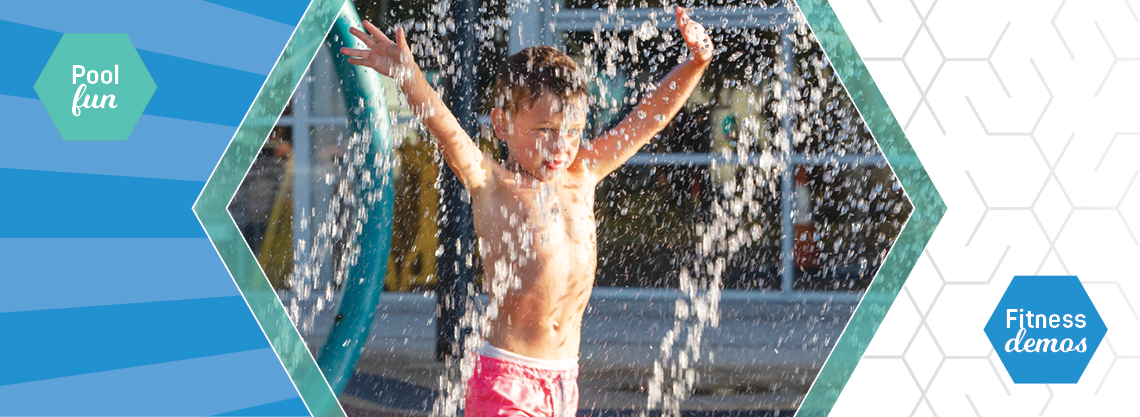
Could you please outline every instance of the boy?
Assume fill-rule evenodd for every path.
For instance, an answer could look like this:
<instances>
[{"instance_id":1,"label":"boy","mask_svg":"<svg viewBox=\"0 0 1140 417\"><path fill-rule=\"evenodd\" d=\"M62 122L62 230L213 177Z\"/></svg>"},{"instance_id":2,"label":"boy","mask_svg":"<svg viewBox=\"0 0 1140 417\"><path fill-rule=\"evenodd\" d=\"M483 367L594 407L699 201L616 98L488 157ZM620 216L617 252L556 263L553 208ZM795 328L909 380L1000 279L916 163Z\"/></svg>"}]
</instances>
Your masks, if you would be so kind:
<instances>
[{"instance_id":1,"label":"boy","mask_svg":"<svg viewBox=\"0 0 1140 417\"><path fill-rule=\"evenodd\" d=\"M413 58L402 29L397 29L395 43L368 21L363 23L371 36L359 30L351 30L369 49L342 49L353 64L368 66L395 79L428 130L437 138L441 154L471 195L473 218L492 300L501 300L488 328L465 399L467 416L510 415L572 416L577 408L577 365L583 313L594 282L596 263L596 226L594 218L594 193L596 185L663 129L685 103L712 58L712 44L703 27L690 19L680 6L675 11L679 29L692 55L674 69L616 127L586 144L580 139L586 123L586 83L573 60L551 47L530 47L506 59L496 79L496 107L490 112L494 134L506 143L509 156L502 164L481 153L422 75Z\"/></svg>"}]
</instances>

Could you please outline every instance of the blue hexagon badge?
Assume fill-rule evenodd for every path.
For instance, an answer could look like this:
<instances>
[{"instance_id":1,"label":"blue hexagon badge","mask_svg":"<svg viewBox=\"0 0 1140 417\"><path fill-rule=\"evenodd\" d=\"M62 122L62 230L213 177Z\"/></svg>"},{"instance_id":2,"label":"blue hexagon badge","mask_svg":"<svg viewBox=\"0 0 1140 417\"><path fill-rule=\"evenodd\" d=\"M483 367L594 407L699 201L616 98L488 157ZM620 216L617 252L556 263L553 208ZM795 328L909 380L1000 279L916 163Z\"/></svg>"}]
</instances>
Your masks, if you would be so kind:
<instances>
[{"instance_id":1,"label":"blue hexagon badge","mask_svg":"<svg viewBox=\"0 0 1140 417\"><path fill-rule=\"evenodd\" d=\"M1015 276L1011 282L986 325L984 330L1014 383L1077 383L1107 331L1105 324L1078 278L1074 276Z\"/></svg>"}]
</instances>

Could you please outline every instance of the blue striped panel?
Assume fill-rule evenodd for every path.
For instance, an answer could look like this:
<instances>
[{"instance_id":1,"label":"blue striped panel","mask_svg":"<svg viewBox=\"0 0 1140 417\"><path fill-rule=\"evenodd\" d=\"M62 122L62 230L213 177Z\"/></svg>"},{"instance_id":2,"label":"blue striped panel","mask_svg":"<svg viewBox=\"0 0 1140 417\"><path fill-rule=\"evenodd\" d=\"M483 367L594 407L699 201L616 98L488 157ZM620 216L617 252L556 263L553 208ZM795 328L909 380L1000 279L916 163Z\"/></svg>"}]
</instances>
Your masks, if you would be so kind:
<instances>
[{"instance_id":1,"label":"blue striped panel","mask_svg":"<svg viewBox=\"0 0 1140 417\"><path fill-rule=\"evenodd\" d=\"M207 0L208 2L232 9L240 11L292 26L296 26L309 4L310 0L292 0L288 1L282 0Z\"/></svg>"},{"instance_id":2,"label":"blue striped panel","mask_svg":"<svg viewBox=\"0 0 1140 417\"><path fill-rule=\"evenodd\" d=\"M7 358L0 362L0 386L13 384L237 352L270 347L242 296L198 299L5 313L0 314L0 328L4 335L5 343L0 344L0 357Z\"/></svg>"},{"instance_id":3,"label":"blue striped panel","mask_svg":"<svg viewBox=\"0 0 1140 417\"><path fill-rule=\"evenodd\" d=\"M4 141L4 151L0 153L0 168L20 169L196 181L207 180L234 133L235 127L203 123L155 116L143 115L127 141L100 142L86 141L64 141L39 100L0 95L0 126L4 126L4 135L13 139Z\"/></svg>"},{"instance_id":4,"label":"blue striped panel","mask_svg":"<svg viewBox=\"0 0 1140 417\"><path fill-rule=\"evenodd\" d=\"M215 415L219 416L305 416L309 415L307 408L300 396L298 397L247 408Z\"/></svg>"},{"instance_id":5,"label":"blue striped panel","mask_svg":"<svg viewBox=\"0 0 1140 417\"><path fill-rule=\"evenodd\" d=\"M0 386L0 415L47 416L73 415L168 416L210 415L267 403L286 402L299 398L274 352L268 348L252 350L61 378L4 386ZM275 415L309 416L303 405L299 408L281 409Z\"/></svg>"},{"instance_id":6,"label":"blue striped panel","mask_svg":"<svg viewBox=\"0 0 1140 417\"><path fill-rule=\"evenodd\" d=\"M240 294L208 238L191 239L0 239L0 263L3 267L3 289L0 293L0 313L37 310L234 296Z\"/></svg>"},{"instance_id":7,"label":"blue striped panel","mask_svg":"<svg viewBox=\"0 0 1140 417\"><path fill-rule=\"evenodd\" d=\"M204 185L200 182L9 169L0 168L0 197L6 204L0 204L0 237L206 237L191 207Z\"/></svg>"},{"instance_id":8,"label":"blue striped panel","mask_svg":"<svg viewBox=\"0 0 1140 417\"><path fill-rule=\"evenodd\" d=\"M5 2L0 11L0 48L10 59L0 66L0 124L5 150L0 152L0 174L0 236L71 236L85 239L0 239L0 298L0 307L22 311L0 313L0 375L0 415L210 415L298 401L297 393L244 302L206 240L190 208L206 180L292 32L294 27L198 0L88 2L63 0L51 2ZM112 143L63 143L32 88L63 32L128 33L159 87L128 142ZM172 237L191 239L107 239L86 237ZM284 20L292 9L287 5L272 11ZM202 95L211 95L218 101L202 108ZM308 415L303 407L285 415Z\"/></svg>"},{"instance_id":9,"label":"blue striped panel","mask_svg":"<svg viewBox=\"0 0 1140 417\"><path fill-rule=\"evenodd\" d=\"M82 0L57 0L53 1L6 1L0 11L0 19L63 33L127 33L136 48L267 76L291 35L294 27L239 11L198 0L110 0L95 4ZM15 38L21 41L38 42L37 40Z\"/></svg>"}]
</instances>

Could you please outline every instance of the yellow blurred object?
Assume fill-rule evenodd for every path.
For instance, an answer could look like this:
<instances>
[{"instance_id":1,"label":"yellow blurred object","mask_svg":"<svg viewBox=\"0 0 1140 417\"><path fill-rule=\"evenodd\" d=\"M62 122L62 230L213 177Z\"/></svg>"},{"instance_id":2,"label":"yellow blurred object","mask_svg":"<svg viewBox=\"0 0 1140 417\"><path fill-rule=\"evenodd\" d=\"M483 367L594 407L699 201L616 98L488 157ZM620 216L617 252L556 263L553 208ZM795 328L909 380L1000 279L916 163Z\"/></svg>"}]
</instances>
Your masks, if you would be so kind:
<instances>
[{"instance_id":1,"label":"yellow blurred object","mask_svg":"<svg viewBox=\"0 0 1140 417\"><path fill-rule=\"evenodd\" d=\"M290 289L288 279L292 272L294 263L293 218L293 203L291 194L292 190L294 169L293 158L290 157L280 183L258 258L258 262L262 267L266 276L274 289Z\"/></svg>"},{"instance_id":2,"label":"yellow blurred object","mask_svg":"<svg viewBox=\"0 0 1140 417\"><path fill-rule=\"evenodd\" d=\"M435 273L438 223L439 190L434 186L440 170L434 158L435 145L430 141L420 141L413 132L399 149L399 177L396 181L393 233L388 272L385 291L407 292L429 290L436 282Z\"/></svg>"},{"instance_id":3,"label":"yellow blurred object","mask_svg":"<svg viewBox=\"0 0 1140 417\"><path fill-rule=\"evenodd\" d=\"M395 179L395 196L392 240L384 291L408 292L428 290L435 285L436 251L438 244L437 233L438 229L437 220L439 201L439 192L434 186L439 173L439 167L434 157L435 145L429 140L421 140L420 134L409 128L394 157L398 158ZM415 117L393 80L382 76L382 87L385 91L389 110L396 113L397 117L407 119Z\"/></svg>"}]
</instances>

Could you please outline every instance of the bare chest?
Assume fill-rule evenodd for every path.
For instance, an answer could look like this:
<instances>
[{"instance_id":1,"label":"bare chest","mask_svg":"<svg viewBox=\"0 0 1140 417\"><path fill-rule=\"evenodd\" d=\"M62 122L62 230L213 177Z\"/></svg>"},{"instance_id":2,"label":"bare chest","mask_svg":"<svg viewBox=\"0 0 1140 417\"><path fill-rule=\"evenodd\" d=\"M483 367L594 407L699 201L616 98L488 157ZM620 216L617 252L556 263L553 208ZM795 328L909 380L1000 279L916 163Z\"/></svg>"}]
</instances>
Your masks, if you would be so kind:
<instances>
[{"instance_id":1,"label":"bare chest","mask_svg":"<svg viewBox=\"0 0 1140 417\"><path fill-rule=\"evenodd\" d=\"M528 186L505 180L491 193L473 204L475 229L480 239L480 248L484 257L531 263L526 260L544 263L551 262L577 264L593 261L596 256L596 227L593 210L594 190L592 186L577 185L570 181L532 186Z\"/></svg>"}]
</instances>

